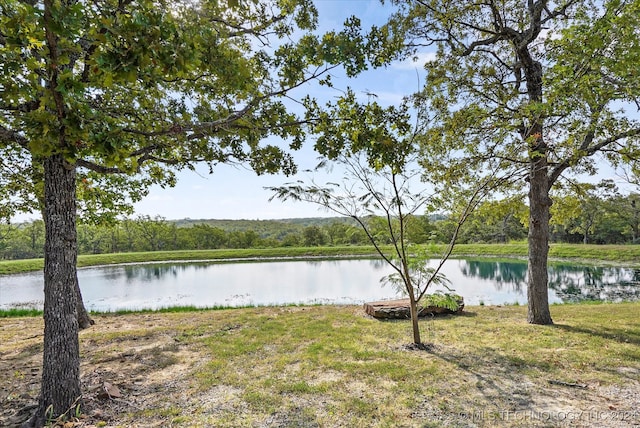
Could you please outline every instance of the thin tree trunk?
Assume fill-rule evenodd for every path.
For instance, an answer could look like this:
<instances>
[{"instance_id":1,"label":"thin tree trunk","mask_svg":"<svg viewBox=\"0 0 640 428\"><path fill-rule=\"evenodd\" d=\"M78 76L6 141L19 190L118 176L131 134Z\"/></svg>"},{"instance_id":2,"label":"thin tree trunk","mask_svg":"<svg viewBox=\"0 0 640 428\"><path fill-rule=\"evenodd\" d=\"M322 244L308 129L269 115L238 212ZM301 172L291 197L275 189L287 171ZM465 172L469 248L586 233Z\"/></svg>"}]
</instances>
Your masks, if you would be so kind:
<instances>
[{"instance_id":1,"label":"thin tree trunk","mask_svg":"<svg viewBox=\"0 0 640 428\"><path fill-rule=\"evenodd\" d=\"M32 418L27 422L27 426L40 427L48 420L73 411L78 404L81 396L79 371L80 367L76 292L77 280L76 271L77 251L76 226L75 169L64 160L63 155L54 155L44 160L45 180L45 202L44 217L46 233L45 244L44 287L45 294L44 309L44 343L42 381L38 407Z\"/></svg>"},{"instance_id":2,"label":"thin tree trunk","mask_svg":"<svg viewBox=\"0 0 640 428\"><path fill-rule=\"evenodd\" d=\"M401 262L404 275L404 283L407 293L409 297L410 306L410 315L411 319L414 344L418 345L422 344L419 327L418 318L417 303L413 285L406 256L406 252Z\"/></svg>"},{"instance_id":3,"label":"thin tree trunk","mask_svg":"<svg viewBox=\"0 0 640 428\"><path fill-rule=\"evenodd\" d=\"M410 313L412 326L413 338L415 344L420 345L422 344L419 327L418 320L417 303L413 294L414 293L409 293L410 301Z\"/></svg>"}]
</instances>

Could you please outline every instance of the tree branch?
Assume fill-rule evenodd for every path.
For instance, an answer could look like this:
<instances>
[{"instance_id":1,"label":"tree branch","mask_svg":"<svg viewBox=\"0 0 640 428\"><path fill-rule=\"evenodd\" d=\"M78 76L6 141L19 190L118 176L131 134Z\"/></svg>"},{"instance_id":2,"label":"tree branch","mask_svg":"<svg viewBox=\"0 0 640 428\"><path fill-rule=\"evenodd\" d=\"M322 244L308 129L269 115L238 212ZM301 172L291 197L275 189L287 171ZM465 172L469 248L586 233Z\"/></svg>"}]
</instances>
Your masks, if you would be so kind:
<instances>
[{"instance_id":1,"label":"tree branch","mask_svg":"<svg viewBox=\"0 0 640 428\"><path fill-rule=\"evenodd\" d=\"M29 143L28 139L19 133L15 131L9 129L1 125L0 126L0 141L17 144L26 150L28 147L28 143Z\"/></svg>"},{"instance_id":2,"label":"tree branch","mask_svg":"<svg viewBox=\"0 0 640 428\"><path fill-rule=\"evenodd\" d=\"M243 35L252 35L258 37L262 37L267 34L261 33L272 25L282 21L287 18L287 14L280 14L272 17L260 25L253 28L247 28L237 24L233 24L221 18L211 17L209 21L221 24L238 31L226 33L230 37L235 37Z\"/></svg>"},{"instance_id":3,"label":"tree branch","mask_svg":"<svg viewBox=\"0 0 640 428\"><path fill-rule=\"evenodd\" d=\"M610 137L603 140L598 143L591 145L595 136L594 131L587 133L578 151L586 152L586 157L590 156L612 144L624 139L634 137L640 136L640 127L638 128L634 128ZM571 166L571 163L574 157L567 157L556 165L551 172L549 179L549 186L551 187L562 173Z\"/></svg>"},{"instance_id":4,"label":"tree branch","mask_svg":"<svg viewBox=\"0 0 640 428\"><path fill-rule=\"evenodd\" d=\"M558 8L552 11L547 8L546 1L543 9L547 12L547 16L541 19L541 24L543 25L552 20L561 16L567 16L567 10L575 4L580 2L582 0L569 0Z\"/></svg>"},{"instance_id":5,"label":"tree branch","mask_svg":"<svg viewBox=\"0 0 640 428\"><path fill-rule=\"evenodd\" d=\"M504 36L501 34L497 34L487 39L478 40L474 41L468 46L466 48L461 54L461 56L467 56L474 52L477 47L484 46L490 46L501 40L504 40Z\"/></svg>"},{"instance_id":6,"label":"tree branch","mask_svg":"<svg viewBox=\"0 0 640 428\"><path fill-rule=\"evenodd\" d=\"M77 159L75 162L76 166L85 168L92 171L103 174L127 174L127 172L117 167L108 167L101 165L95 163L84 159Z\"/></svg>"},{"instance_id":7,"label":"tree branch","mask_svg":"<svg viewBox=\"0 0 640 428\"><path fill-rule=\"evenodd\" d=\"M14 111L24 113L35 111L39 106L39 101L29 101L16 105L0 105L0 110L5 111Z\"/></svg>"},{"instance_id":8,"label":"tree branch","mask_svg":"<svg viewBox=\"0 0 640 428\"><path fill-rule=\"evenodd\" d=\"M202 138L216 133L221 130L233 128L232 124L245 116L267 99L286 95L289 92L301 86L338 67L339 63L335 65L316 68L310 75L293 85L273 91L249 101L244 107L231 113L225 117L215 121L189 124L174 124L167 128L154 131L146 131L129 128L122 129L123 132L149 137L153 137L171 135L186 135L191 132L198 133L187 137L191 139ZM310 122L307 120L282 123L279 127L294 126ZM253 129L264 130L274 128L272 127L256 127ZM239 126L236 128L242 128L246 126Z\"/></svg>"}]
</instances>

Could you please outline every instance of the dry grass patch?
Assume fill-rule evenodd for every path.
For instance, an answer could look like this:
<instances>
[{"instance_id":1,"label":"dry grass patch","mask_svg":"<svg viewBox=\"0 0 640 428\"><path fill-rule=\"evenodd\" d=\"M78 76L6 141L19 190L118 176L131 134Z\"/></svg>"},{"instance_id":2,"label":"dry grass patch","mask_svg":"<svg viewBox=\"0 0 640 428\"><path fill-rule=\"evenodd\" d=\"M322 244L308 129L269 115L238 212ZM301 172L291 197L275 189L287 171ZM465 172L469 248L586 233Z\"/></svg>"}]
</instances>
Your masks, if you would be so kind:
<instances>
[{"instance_id":1,"label":"dry grass patch","mask_svg":"<svg viewBox=\"0 0 640 428\"><path fill-rule=\"evenodd\" d=\"M81 333L82 378L85 394L85 417L77 421L77 426L142 427L154 426L279 427L336 427L369 426L382 427L475 426L479 427L592 426L625 427L640 423L640 346L639 302L609 305L552 306L555 326L535 326L525 323L526 307L472 307L463 315L420 321L426 339L432 344L427 351L407 350L411 326L405 321L381 322L365 316L360 307L321 306L317 307L256 308L182 313L109 315L96 316L97 325ZM21 417L15 411L35 401L40 378L42 322L39 318L0 319L0 426L10 426ZM118 388L119 396L105 395L105 382Z\"/></svg>"}]
</instances>

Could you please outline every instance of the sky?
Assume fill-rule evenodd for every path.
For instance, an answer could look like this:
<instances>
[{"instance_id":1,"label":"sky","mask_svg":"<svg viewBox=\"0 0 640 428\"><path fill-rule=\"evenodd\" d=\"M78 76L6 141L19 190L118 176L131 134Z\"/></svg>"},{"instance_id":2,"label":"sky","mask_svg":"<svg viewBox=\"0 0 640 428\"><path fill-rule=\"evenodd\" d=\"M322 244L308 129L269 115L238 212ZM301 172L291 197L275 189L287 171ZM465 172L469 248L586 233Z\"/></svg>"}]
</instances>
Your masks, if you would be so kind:
<instances>
[{"instance_id":1,"label":"sky","mask_svg":"<svg viewBox=\"0 0 640 428\"><path fill-rule=\"evenodd\" d=\"M204 166L198 173L188 172L180 173L177 184L174 188L162 189L154 186L146 198L135 205L136 213L142 215L161 216L169 220L188 218L195 219L273 219L336 216L311 203L273 200L269 202L272 193L263 187L278 186L291 181L308 178L310 174L302 172L311 169L317 164L317 155L312 151L313 141L309 140L303 149L292 153L301 172L297 176L269 175L257 176L251 169L242 166L218 165L210 175ZM384 69L366 72L354 79L349 79L340 73L334 73L332 79L336 88L352 87L358 93L372 92L377 95L377 101L383 104L399 102L404 95L419 88L419 80L416 73L420 67L414 64L399 63ZM344 21L353 14L361 19L364 28L385 22L391 9L382 5L379 0L317 0L319 33L332 30L340 30ZM341 94L335 90L311 85L307 89L319 98L329 98Z\"/></svg>"},{"instance_id":2,"label":"sky","mask_svg":"<svg viewBox=\"0 0 640 428\"><path fill-rule=\"evenodd\" d=\"M194 219L248 219L257 220L331 216L335 215L314 204L300 202L269 200L273 193L264 187L283 185L291 181L308 179L310 174L302 172L315 167L317 160L312 148L313 141L309 140L301 150L292 153L301 172L295 176L271 175L257 176L249 167L226 165L218 165L210 175L206 166L196 171L179 172L176 187L169 188L152 187L148 196L134 206L136 215L160 216L169 220L189 218ZM376 101L382 104L397 104L402 96L418 90L424 81L424 72L420 64L406 61L402 63L395 63L385 68L367 71L352 79L346 78L340 71L333 74L332 80L336 88L344 89L350 87L364 98L366 93L376 93ZM382 5L379 0L316 0L315 4L319 13L318 34L335 29L340 30L344 21L353 14L361 19L363 28L384 24L392 9L388 2ZM322 88L315 84L302 89L319 99L327 100L341 94L336 89ZM24 214L12 219L17 222L37 218L36 214ZM605 170L600 175L601 179L615 176L611 170Z\"/></svg>"}]
</instances>

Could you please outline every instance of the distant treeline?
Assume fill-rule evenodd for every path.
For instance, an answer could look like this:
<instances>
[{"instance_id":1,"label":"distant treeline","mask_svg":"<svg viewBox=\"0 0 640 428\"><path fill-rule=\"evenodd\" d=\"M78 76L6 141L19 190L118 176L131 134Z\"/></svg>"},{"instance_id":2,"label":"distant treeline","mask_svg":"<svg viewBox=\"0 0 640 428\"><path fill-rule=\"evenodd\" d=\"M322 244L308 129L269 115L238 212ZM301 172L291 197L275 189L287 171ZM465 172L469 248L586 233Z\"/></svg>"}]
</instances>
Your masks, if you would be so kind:
<instances>
[{"instance_id":1,"label":"distant treeline","mask_svg":"<svg viewBox=\"0 0 640 428\"><path fill-rule=\"evenodd\" d=\"M78 245L80 254L174 250L187 250L233 248L256 248L279 247L365 245L370 243L362 228L349 219L339 218L290 219L284 220L189 220L169 221L161 217L140 216L134 219L126 219L111 225L78 224ZM43 256L44 234L44 224L41 219L16 225L0 225L0 259L38 258ZM429 238L420 234L431 229L428 218L417 217L412 232L409 236L414 242L427 242ZM369 220L375 233L375 218Z\"/></svg>"},{"instance_id":2,"label":"distant treeline","mask_svg":"<svg viewBox=\"0 0 640 428\"><path fill-rule=\"evenodd\" d=\"M272 220L187 220L169 221L161 217L141 216L133 219L124 219L114 224L98 225L79 223L78 228L78 244L80 254L173 250L195 250L199 249L366 245L370 242L363 230L353 219L336 217ZM555 242L609 244L638 243L640 227L640 194L605 198L594 198L582 202L574 198L556 198L553 207L551 239ZM481 205L465 223L459 236L458 243L501 243L526 239L527 208L522 200L489 201ZM40 220L17 224L0 224L0 259L38 258L43 256L44 223ZM444 243L449 241L456 223L444 216L414 216L409 223L406 238L413 243ZM387 236L383 231L387 224L381 218L371 217L366 220L372 236Z\"/></svg>"}]
</instances>

